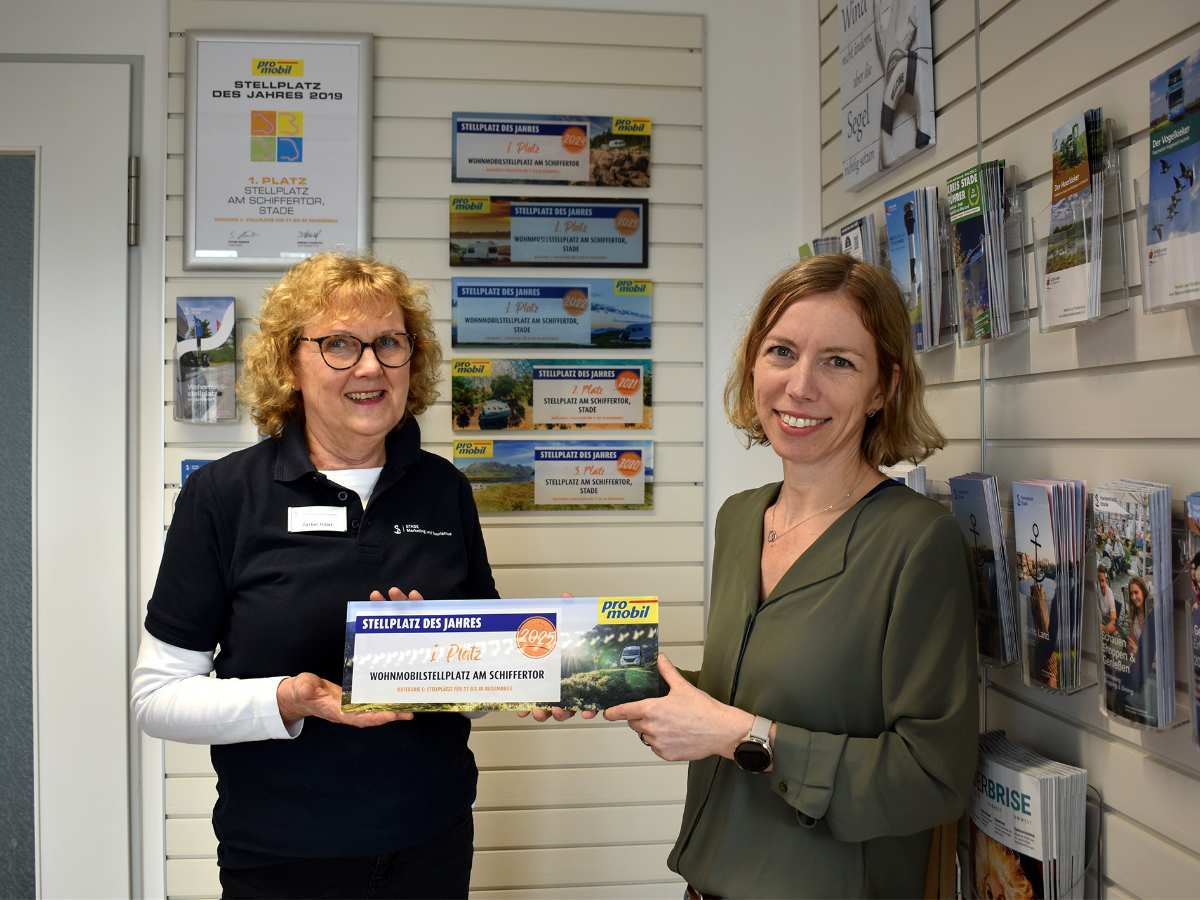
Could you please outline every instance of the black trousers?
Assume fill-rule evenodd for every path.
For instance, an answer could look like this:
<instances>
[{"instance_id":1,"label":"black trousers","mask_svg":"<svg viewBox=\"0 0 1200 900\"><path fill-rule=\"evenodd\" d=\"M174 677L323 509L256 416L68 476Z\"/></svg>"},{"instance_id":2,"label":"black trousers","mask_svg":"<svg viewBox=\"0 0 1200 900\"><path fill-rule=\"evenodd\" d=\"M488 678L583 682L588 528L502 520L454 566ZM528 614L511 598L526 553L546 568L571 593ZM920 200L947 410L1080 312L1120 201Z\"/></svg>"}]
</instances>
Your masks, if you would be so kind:
<instances>
[{"instance_id":1,"label":"black trousers","mask_svg":"<svg viewBox=\"0 0 1200 900\"><path fill-rule=\"evenodd\" d=\"M381 898L411 900L466 898L468 894L473 852L473 820L469 813L462 821L429 843L377 856L305 860L248 868L220 868L223 900L248 900L253 897L274 900L296 900Z\"/></svg>"}]
</instances>

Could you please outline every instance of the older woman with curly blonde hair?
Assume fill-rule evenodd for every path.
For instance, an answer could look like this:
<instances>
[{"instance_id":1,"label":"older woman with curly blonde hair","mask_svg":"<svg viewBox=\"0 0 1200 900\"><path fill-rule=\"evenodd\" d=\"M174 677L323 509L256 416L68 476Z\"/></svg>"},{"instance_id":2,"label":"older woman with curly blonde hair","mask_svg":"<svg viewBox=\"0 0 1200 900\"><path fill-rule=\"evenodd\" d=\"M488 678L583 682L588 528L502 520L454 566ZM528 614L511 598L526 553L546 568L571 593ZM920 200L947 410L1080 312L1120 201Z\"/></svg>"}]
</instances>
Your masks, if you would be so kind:
<instances>
[{"instance_id":1,"label":"older woman with curly blonde hair","mask_svg":"<svg viewBox=\"0 0 1200 900\"><path fill-rule=\"evenodd\" d=\"M178 497L148 613L133 688L133 708L145 732L166 739L211 744L218 796L214 814L223 897L466 897L471 867L476 766L466 743L471 725L463 716L341 711L345 602L363 599L396 599L496 597L470 486L447 460L422 450L416 417L435 400L441 354L423 292L395 267L364 257L324 253L299 263L268 291L245 360L240 394L264 440L193 472Z\"/></svg>"}]
</instances>

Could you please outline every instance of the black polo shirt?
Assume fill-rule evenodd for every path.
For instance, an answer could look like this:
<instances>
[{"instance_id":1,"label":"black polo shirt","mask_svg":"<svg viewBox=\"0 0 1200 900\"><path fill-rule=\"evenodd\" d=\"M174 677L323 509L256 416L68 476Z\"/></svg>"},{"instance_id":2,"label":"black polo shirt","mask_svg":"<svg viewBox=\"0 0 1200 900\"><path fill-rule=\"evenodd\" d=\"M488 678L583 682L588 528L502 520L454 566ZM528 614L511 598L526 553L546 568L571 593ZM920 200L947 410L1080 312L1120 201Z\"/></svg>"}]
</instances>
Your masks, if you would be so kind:
<instances>
[{"instance_id":1,"label":"black polo shirt","mask_svg":"<svg viewBox=\"0 0 1200 900\"><path fill-rule=\"evenodd\" d=\"M497 597L469 484L449 461L420 449L419 427L410 418L387 437L385 464L366 512L357 494L316 471L308 457L302 422L291 423L284 434L210 463L190 476L177 501L146 621L147 631L161 641L185 649L216 652L217 677L253 678L311 672L339 684L342 679L346 601L367 599L372 589L418 589L426 599ZM361 729L309 717L296 740L271 740L214 746L210 754L219 779L214 818L220 865L239 868L287 859L374 855L426 842L466 815L475 796L477 769L467 743L471 723L459 714L418 714L413 721ZM340 506L346 509L346 532L288 532L289 507Z\"/></svg>"}]
</instances>

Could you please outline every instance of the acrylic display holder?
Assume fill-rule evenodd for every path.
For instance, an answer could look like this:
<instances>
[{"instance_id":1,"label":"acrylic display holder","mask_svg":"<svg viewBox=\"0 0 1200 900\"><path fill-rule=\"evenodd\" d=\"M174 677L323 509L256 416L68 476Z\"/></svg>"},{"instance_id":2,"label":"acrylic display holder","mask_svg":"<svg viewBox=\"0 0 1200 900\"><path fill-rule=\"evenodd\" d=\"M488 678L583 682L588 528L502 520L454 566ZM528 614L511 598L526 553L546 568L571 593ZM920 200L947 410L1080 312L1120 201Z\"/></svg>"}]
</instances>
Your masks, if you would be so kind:
<instances>
[{"instance_id":1,"label":"acrylic display holder","mask_svg":"<svg viewBox=\"0 0 1200 900\"><path fill-rule=\"evenodd\" d=\"M1031 221L1034 244L1035 282L1039 323L1042 332L1072 328L1129 310L1130 301L1130 281L1127 265L1127 243L1122 212L1125 207L1124 188L1119 153L1114 146L1112 121L1105 122L1105 154L1102 167L1103 210L1097 210L1093 192L1077 193L1039 211ZM1093 218L1099 213L1103 220L1100 240L1094 240ZM1096 289L1096 296L1089 301L1089 293Z\"/></svg>"},{"instance_id":2,"label":"acrylic display holder","mask_svg":"<svg viewBox=\"0 0 1200 900\"><path fill-rule=\"evenodd\" d=\"M1152 161L1152 168L1141 173L1133 183L1143 307L1144 313L1156 313L1200 304L1200 183L1196 183L1196 173L1182 162Z\"/></svg>"},{"instance_id":3,"label":"acrylic display holder","mask_svg":"<svg viewBox=\"0 0 1200 900\"><path fill-rule=\"evenodd\" d=\"M1007 302L1007 321L1000 323L992 320L990 309L996 308L994 303L989 304L987 334L980 335L976 330L979 321L975 315L966 315L974 307L973 296L979 295L979 285L987 283L987 262L983 249L987 234L979 243L961 256L969 261L967 274L958 267L956 257L950 256L953 271L951 275L957 322L958 345L962 347L974 346L1010 336L1014 333L1013 324L1029 315L1029 289L1024 250L1028 242L1024 188L1008 187L1005 191L1003 222L1004 242L1003 264L1006 268ZM1005 174L1006 180L1017 181L1016 167L1008 166ZM947 243L950 243L949 230L953 227L948 225ZM960 294L965 287L969 296Z\"/></svg>"}]
</instances>

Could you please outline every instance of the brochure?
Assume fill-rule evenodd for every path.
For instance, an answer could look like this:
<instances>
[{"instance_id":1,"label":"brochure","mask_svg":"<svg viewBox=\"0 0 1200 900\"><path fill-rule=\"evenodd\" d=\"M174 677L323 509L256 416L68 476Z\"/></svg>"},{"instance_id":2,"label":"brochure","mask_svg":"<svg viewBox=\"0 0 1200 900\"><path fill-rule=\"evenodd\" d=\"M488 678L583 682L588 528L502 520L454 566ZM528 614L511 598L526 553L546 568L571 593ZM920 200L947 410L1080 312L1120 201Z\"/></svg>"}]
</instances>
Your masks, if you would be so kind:
<instances>
[{"instance_id":1,"label":"brochure","mask_svg":"<svg viewBox=\"0 0 1200 900\"><path fill-rule=\"evenodd\" d=\"M991 160L948 179L948 194L951 248L959 307L960 345L1010 334L1007 244L1005 234L1005 163Z\"/></svg>"},{"instance_id":2,"label":"brochure","mask_svg":"<svg viewBox=\"0 0 1200 900\"><path fill-rule=\"evenodd\" d=\"M657 667L659 639L659 604L655 596L473 600L439 600L347 603L342 708L349 711L394 710L433 712L511 709L522 710L554 705L573 710L596 710L663 694Z\"/></svg>"},{"instance_id":3,"label":"brochure","mask_svg":"<svg viewBox=\"0 0 1200 900\"><path fill-rule=\"evenodd\" d=\"M1173 590L1170 551L1170 489L1167 485L1121 479L1097 487L1092 497L1096 581L1104 687L1102 709L1106 714L1155 729L1170 726L1175 718Z\"/></svg>"},{"instance_id":4,"label":"brochure","mask_svg":"<svg viewBox=\"0 0 1200 900\"><path fill-rule=\"evenodd\" d=\"M1200 147L1200 50L1168 67L1150 81L1150 142L1149 205L1146 232L1148 248L1148 283L1145 304L1148 309L1200 299L1200 271L1196 262L1200 257L1200 218L1197 200L1200 189L1195 177Z\"/></svg>"},{"instance_id":5,"label":"brochure","mask_svg":"<svg viewBox=\"0 0 1200 900\"><path fill-rule=\"evenodd\" d=\"M603 428L625 428L646 429L652 427L652 362L647 359L456 359L452 360L452 425L456 431Z\"/></svg>"},{"instance_id":6,"label":"brochure","mask_svg":"<svg viewBox=\"0 0 1200 900\"><path fill-rule=\"evenodd\" d=\"M1080 687L1080 650L1083 606L1086 487L1082 481L1040 480L1012 482L1018 594L1024 623L1025 683L1056 690L1073 691Z\"/></svg>"},{"instance_id":7,"label":"brochure","mask_svg":"<svg viewBox=\"0 0 1200 900\"><path fill-rule=\"evenodd\" d=\"M625 187L650 187L650 174L652 124L649 118L618 116L535 115L455 112L452 116L452 182L476 182L595 185Z\"/></svg>"},{"instance_id":8,"label":"brochure","mask_svg":"<svg viewBox=\"0 0 1200 900\"><path fill-rule=\"evenodd\" d=\"M841 242L841 252L862 261L872 264L877 264L879 260L878 236L873 212L854 220L840 229Z\"/></svg>"},{"instance_id":9,"label":"brochure","mask_svg":"<svg viewBox=\"0 0 1200 900\"><path fill-rule=\"evenodd\" d=\"M176 298L175 391L174 420L195 423L210 423L234 420L238 415L235 392L236 374L236 330L235 301L233 297L188 297Z\"/></svg>"},{"instance_id":10,"label":"brochure","mask_svg":"<svg viewBox=\"0 0 1200 900\"><path fill-rule=\"evenodd\" d=\"M979 653L984 659L996 665L1006 665L1016 660L1019 654L1019 633L1017 612L1012 587L1011 572L1002 525L1000 504L995 476L983 473L967 473L949 479L953 511L963 530L972 559L977 580L977 622Z\"/></svg>"},{"instance_id":11,"label":"brochure","mask_svg":"<svg viewBox=\"0 0 1200 900\"><path fill-rule=\"evenodd\" d=\"M939 200L936 187L925 187L914 190L885 201L885 217L890 267L899 287L909 316L914 350L919 353L940 346L943 322L942 283L942 265Z\"/></svg>"}]
</instances>

